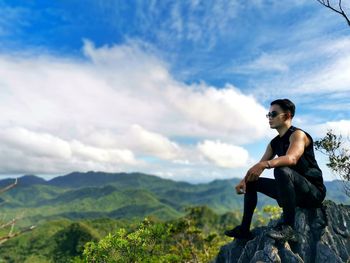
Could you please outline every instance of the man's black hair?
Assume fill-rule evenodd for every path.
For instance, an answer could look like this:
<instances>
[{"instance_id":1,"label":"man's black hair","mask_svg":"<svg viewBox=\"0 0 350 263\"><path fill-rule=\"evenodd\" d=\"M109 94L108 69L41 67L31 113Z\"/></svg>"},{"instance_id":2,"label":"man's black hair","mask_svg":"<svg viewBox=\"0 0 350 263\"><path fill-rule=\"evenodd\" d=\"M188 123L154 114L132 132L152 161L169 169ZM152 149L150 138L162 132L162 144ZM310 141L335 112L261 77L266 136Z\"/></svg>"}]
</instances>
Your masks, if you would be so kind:
<instances>
[{"instance_id":1,"label":"man's black hair","mask_svg":"<svg viewBox=\"0 0 350 263\"><path fill-rule=\"evenodd\" d=\"M278 99L273 101L269 104L272 106L273 105L279 105L284 112L288 112L288 110L291 114L292 119L293 118L295 113L295 104L291 101L288 99Z\"/></svg>"}]
</instances>

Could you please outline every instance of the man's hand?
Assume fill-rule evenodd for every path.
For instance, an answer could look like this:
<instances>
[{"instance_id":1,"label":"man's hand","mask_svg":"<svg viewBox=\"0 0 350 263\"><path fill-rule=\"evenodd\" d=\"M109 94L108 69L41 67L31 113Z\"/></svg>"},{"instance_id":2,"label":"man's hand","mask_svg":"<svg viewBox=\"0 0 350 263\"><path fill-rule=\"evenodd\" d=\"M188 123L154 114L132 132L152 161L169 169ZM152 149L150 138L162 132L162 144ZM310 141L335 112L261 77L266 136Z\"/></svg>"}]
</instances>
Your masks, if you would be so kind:
<instances>
[{"instance_id":1,"label":"man's hand","mask_svg":"<svg viewBox=\"0 0 350 263\"><path fill-rule=\"evenodd\" d=\"M267 166L266 161L261 161L249 169L245 177L245 181L247 182L254 181L258 180L259 177L264 170Z\"/></svg>"},{"instance_id":2,"label":"man's hand","mask_svg":"<svg viewBox=\"0 0 350 263\"><path fill-rule=\"evenodd\" d=\"M244 179L240 181L240 183L235 186L236 193L239 194L244 194L246 191L246 184L245 179Z\"/></svg>"}]
</instances>

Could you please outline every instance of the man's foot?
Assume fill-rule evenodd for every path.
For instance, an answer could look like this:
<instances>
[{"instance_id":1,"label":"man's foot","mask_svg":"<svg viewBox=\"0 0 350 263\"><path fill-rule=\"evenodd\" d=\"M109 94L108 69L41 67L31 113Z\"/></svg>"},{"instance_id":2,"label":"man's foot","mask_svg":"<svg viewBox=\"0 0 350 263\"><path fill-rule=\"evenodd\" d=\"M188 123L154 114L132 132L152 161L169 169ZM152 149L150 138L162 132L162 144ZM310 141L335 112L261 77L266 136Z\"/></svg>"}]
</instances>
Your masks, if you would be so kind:
<instances>
[{"instance_id":1,"label":"man's foot","mask_svg":"<svg viewBox=\"0 0 350 263\"><path fill-rule=\"evenodd\" d=\"M236 239L247 239L249 240L253 238L253 236L251 232L250 231L246 231L242 230L241 226L240 225L230 230L227 230L223 233L227 236L230 237L234 237Z\"/></svg>"},{"instance_id":2,"label":"man's foot","mask_svg":"<svg viewBox=\"0 0 350 263\"><path fill-rule=\"evenodd\" d=\"M285 241L292 241L296 242L297 240L297 235L296 231L289 225L283 224L282 225L278 225L274 228L270 230L267 232L267 236L268 236L276 240Z\"/></svg>"}]
</instances>

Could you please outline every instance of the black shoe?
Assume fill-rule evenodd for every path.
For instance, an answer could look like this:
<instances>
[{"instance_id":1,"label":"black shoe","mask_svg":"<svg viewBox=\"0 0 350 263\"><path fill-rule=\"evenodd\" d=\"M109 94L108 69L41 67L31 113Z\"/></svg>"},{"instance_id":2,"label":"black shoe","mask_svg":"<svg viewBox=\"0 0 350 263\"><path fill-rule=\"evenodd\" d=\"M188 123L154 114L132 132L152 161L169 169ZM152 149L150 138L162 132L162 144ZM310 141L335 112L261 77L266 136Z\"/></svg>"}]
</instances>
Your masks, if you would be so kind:
<instances>
[{"instance_id":1,"label":"black shoe","mask_svg":"<svg viewBox=\"0 0 350 263\"><path fill-rule=\"evenodd\" d=\"M295 230L289 225L283 224L284 225L279 225L276 227L272 229L267 232L267 236L268 236L276 240L285 241L292 241L296 242L297 240L297 234Z\"/></svg>"},{"instance_id":2,"label":"black shoe","mask_svg":"<svg viewBox=\"0 0 350 263\"><path fill-rule=\"evenodd\" d=\"M253 236L251 232L249 231L243 231L241 228L241 226L236 226L236 227L230 230L226 230L224 233L226 236L235 238L236 239L249 239L247 240L253 239Z\"/></svg>"}]
</instances>

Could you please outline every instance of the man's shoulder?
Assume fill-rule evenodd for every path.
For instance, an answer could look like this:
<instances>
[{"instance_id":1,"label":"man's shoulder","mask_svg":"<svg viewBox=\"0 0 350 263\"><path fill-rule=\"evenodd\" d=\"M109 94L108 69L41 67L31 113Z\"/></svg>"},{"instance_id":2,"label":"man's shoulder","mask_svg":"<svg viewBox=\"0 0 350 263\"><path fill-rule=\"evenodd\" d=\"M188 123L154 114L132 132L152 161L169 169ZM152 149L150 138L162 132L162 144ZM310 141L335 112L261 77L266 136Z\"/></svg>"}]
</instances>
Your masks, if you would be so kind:
<instances>
[{"instance_id":1,"label":"man's shoulder","mask_svg":"<svg viewBox=\"0 0 350 263\"><path fill-rule=\"evenodd\" d=\"M302 129L297 127L292 126L290 129L291 131L291 137L293 136L297 137L301 136L302 137L307 136L305 137L310 138L312 139L311 135Z\"/></svg>"},{"instance_id":2,"label":"man's shoulder","mask_svg":"<svg viewBox=\"0 0 350 263\"><path fill-rule=\"evenodd\" d=\"M289 138L289 140L290 142L295 141L299 141L303 140L305 143L306 147L307 147L314 142L312 138L308 133L303 130L299 128L296 128L291 134Z\"/></svg>"},{"instance_id":3,"label":"man's shoulder","mask_svg":"<svg viewBox=\"0 0 350 263\"><path fill-rule=\"evenodd\" d=\"M294 130L291 134L291 136L306 136L307 133L305 131L301 129L298 129Z\"/></svg>"}]
</instances>

